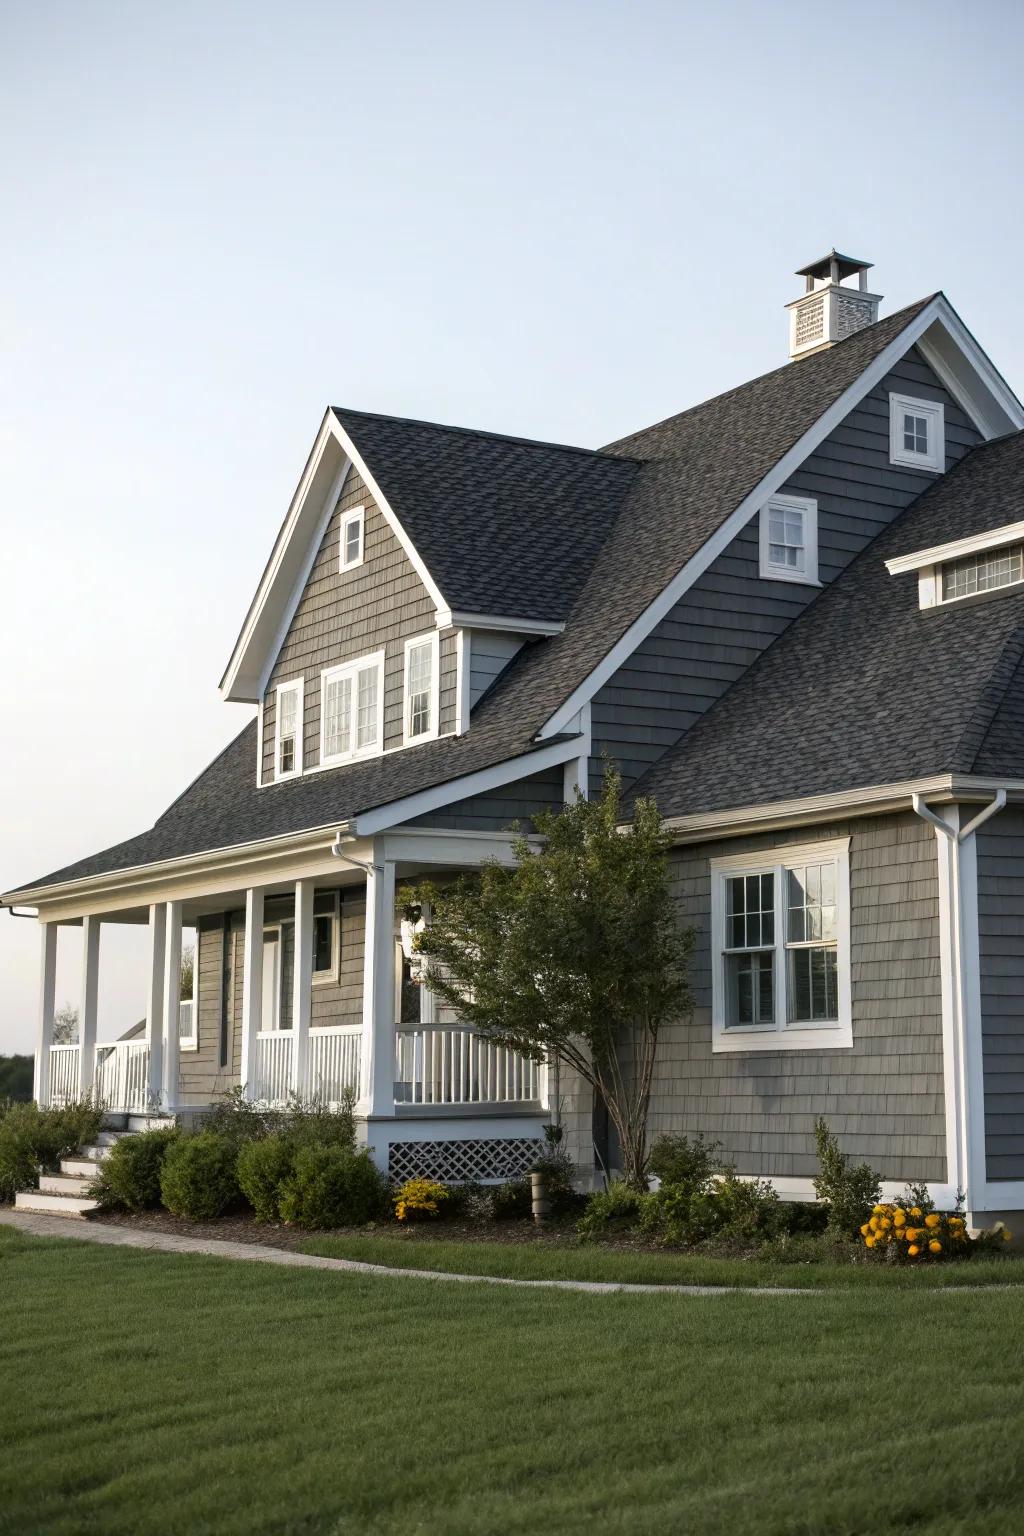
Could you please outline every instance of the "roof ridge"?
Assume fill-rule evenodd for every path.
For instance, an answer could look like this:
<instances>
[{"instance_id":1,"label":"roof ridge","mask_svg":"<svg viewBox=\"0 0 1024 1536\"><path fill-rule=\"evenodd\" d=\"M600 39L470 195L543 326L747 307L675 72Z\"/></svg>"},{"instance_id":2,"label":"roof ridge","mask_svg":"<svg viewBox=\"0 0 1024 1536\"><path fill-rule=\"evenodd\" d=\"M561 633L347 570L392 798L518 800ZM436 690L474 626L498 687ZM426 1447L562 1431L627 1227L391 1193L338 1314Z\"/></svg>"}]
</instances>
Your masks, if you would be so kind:
<instances>
[{"instance_id":1,"label":"roof ridge","mask_svg":"<svg viewBox=\"0 0 1024 1536\"><path fill-rule=\"evenodd\" d=\"M954 750L951 766L952 771L969 772L973 771L997 716L1024 661L1024 623L1017 626L1003 646L986 684L981 692ZM961 753L967 754L961 763Z\"/></svg>"},{"instance_id":2,"label":"roof ridge","mask_svg":"<svg viewBox=\"0 0 1024 1536\"><path fill-rule=\"evenodd\" d=\"M600 452L609 453L618 447L684 418L700 410L713 405L764 381L789 371L795 362L809 362L815 357L834 354L843 347L882 325L887 325L903 316L910 318L910 311L919 312L943 293L940 289L933 293L875 321L828 347L806 357L791 359L785 363L733 386L646 426L641 427L603 446Z\"/></svg>"},{"instance_id":3,"label":"roof ridge","mask_svg":"<svg viewBox=\"0 0 1024 1536\"><path fill-rule=\"evenodd\" d=\"M488 429L476 428L418 418L399 416L389 413L377 413L347 407L331 405L330 410L342 419L349 416L366 418L374 421L429 428L433 430L522 446L542 448L552 451L575 454L594 459L627 459L628 455L607 455L604 450L499 432Z\"/></svg>"}]
</instances>

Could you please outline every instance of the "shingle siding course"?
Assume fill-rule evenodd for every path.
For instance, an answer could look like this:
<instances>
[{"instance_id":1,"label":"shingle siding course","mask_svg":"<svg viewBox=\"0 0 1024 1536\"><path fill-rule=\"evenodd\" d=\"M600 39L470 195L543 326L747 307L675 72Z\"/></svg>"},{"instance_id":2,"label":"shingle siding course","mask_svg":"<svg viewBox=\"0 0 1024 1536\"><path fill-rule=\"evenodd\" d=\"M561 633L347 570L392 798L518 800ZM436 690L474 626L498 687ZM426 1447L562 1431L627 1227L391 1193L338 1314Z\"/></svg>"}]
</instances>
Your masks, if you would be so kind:
<instances>
[{"instance_id":1,"label":"shingle siding course","mask_svg":"<svg viewBox=\"0 0 1024 1536\"><path fill-rule=\"evenodd\" d=\"M557 810L564 802L563 771L559 767L458 802L410 821L408 826L470 831L501 831L517 828L527 831L533 830L533 819L540 810Z\"/></svg>"},{"instance_id":2,"label":"shingle siding course","mask_svg":"<svg viewBox=\"0 0 1024 1536\"><path fill-rule=\"evenodd\" d=\"M979 953L981 976L983 1074L984 1088L986 1167L988 1180L1024 1180L1024 810L1012 806L986 823L977 833Z\"/></svg>"},{"instance_id":3,"label":"shingle siding course","mask_svg":"<svg viewBox=\"0 0 1024 1536\"><path fill-rule=\"evenodd\" d=\"M696 930L692 975L695 1009L691 1020L672 1024L662 1034L651 1109L651 1131L699 1132L722 1143L724 1153L742 1173L780 1178L814 1176L813 1119L823 1113L852 1157L869 1159L884 1179L945 1179L944 1107L939 960L937 868L931 830L908 814L675 849L671 857L674 891L682 922ZM851 936L853 1048L837 1050L713 1054L711 1044L710 860L713 856L850 836ZM884 922L878 917L881 904L892 910Z\"/></svg>"}]
</instances>

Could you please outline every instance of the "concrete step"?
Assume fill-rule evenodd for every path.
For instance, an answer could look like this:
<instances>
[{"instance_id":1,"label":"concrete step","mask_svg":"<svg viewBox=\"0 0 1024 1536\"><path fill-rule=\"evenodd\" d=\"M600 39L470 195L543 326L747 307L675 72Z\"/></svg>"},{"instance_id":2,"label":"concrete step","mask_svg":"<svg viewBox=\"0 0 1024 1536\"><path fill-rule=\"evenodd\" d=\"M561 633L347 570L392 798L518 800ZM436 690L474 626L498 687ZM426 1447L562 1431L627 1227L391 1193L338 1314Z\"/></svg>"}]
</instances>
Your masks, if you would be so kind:
<instances>
[{"instance_id":1,"label":"concrete step","mask_svg":"<svg viewBox=\"0 0 1024 1536\"><path fill-rule=\"evenodd\" d=\"M158 1129L172 1129L175 1124L175 1117L171 1115L149 1115L129 1114L127 1118L127 1130L132 1133Z\"/></svg>"},{"instance_id":2,"label":"concrete step","mask_svg":"<svg viewBox=\"0 0 1024 1536\"><path fill-rule=\"evenodd\" d=\"M87 1197L93 1178L79 1175L57 1174L44 1174L40 1176L39 1188L41 1192L51 1194L68 1194Z\"/></svg>"},{"instance_id":3,"label":"concrete step","mask_svg":"<svg viewBox=\"0 0 1024 1536\"><path fill-rule=\"evenodd\" d=\"M99 1162L109 1155L111 1148L109 1144L90 1143L79 1146L74 1156Z\"/></svg>"},{"instance_id":4,"label":"concrete step","mask_svg":"<svg viewBox=\"0 0 1024 1536\"><path fill-rule=\"evenodd\" d=\"M95 1144L102 1147L112 1147L120 1140L130 1133L125 1130L102 1130L97 1133L95 1140Z\"/></svg>"},{"instance_id":5,"label":"concrete step","mask_svg":"<svg viewBox=\"0 0 1024 1536\"><path fill-rule=\"evenodd\" d=\"M100 1167L100 1160L82 1156L80 1152L72 1157L61 1159L59 1171L63 1175L93 1178L98 1174Z\"/></svg>"},{"instance_id":6,"label":"concrete step","mask_svg":"<svg viewBox=\"0 0 1024 1536\"><path fill-rule=\"evenodd\" d=\"M114 1112L109 1110L104 1113L103 1124L104 1129L115 1131L125 1131L127 1128L128 1114L124 1112Z\"/></svg>"},{"instance_id":7,"label":"concrete step","mask_svg":"<svg viewBox=\"0 0 1024 1536\"><path fill-rule=\"evenodd\" d=\"M81 1219L89 1212L98 1208L98 1201L85 1197L32 1190L17 1193L15 1199L15 1209L20 1210L41 1212Z\"/></svg>"}]
</instances>

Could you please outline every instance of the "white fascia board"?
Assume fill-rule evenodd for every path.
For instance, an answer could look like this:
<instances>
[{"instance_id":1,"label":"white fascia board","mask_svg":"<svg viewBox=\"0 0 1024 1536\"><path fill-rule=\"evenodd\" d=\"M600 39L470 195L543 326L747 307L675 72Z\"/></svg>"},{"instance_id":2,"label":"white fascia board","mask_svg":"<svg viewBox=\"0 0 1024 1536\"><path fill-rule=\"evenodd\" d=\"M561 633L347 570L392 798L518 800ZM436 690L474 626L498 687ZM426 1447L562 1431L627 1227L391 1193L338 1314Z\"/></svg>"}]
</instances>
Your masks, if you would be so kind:
<instances>
[{"instance_id":1,"label":"white fascia board","mask_svg":"<svg viewBox=\"0 0 1024 1536\"><path fill-rule=\"evenodd\" d=\"M589 701L628 659L630 655L751 520L769 498L777 493L804 461L866 395L880 383L896 362L929 331L934 350L944 335L950 339L949 357L966 356L993 401L1005 414L1006 424L993 431L992 407L974 418L983 434L989 437L1024 424L1024 410L941 293L931 300L771 470L629 628L583 682L579 684L537 733L540 740L560 732L581 706Z\"/></svg>"},{"instance_id":2,"label":"white fascia board","mask_svg":"<svg viewBox=\"0 0 1024 1536\"><path fill-rule=\"evenodd\" d=\"M970 554L1002 545L1024 540L1024 521L1018 521L1001 527L905 555L886 560L886 567L891 575L898 575L918 570L925 567L957 559Z\"/></svg>"},{"instance_id":3,"label":"white fascia board","mask_svg":"<svg viewBox=\"0 0 1024 1536\"><path fill-rule=\"evenodd\" d=\"M295 612L350 467L359 473L369 494L397 538L437 609L448 609L447 603L350 437L332 410L328 409L219 687L223 698L234 701L259 702Z\"/></svg>"},{"instance_id":4,"label":"white fascia board","mask_svg":"<svg viewBox=\"0 0 1024 1536\"><path fill-rule=\"evenodd\" d=\"M942 382L987 440L1024 427L1024 406L966 326L944 294L939 294L935 300L939 325L922 336L917 345Z\"/></svg>"},{"instance_id":5,"label":"white fascia board","mask_svg":"<svg viewBox=\"0 0 1024 1536\"><path fill-rule=\"evenodd\" d=\"M511 616L455 611L445 608L439 608L436 615L436 624L439 629L451 627L507 632L544 637L560 634L565 628L565 622L526 619Z\"/></svg>"},{"instance_id":6,"label":"white fascia board","mask_svg":"<svg viewBox=\"0 0 1024 1536\"><path fill-rule=\"evenodd\" d=\"M561 764L580 753L578 738L566 737L515 758L507 759L497 764L357 815L355 819L355 831L360 836L372 836L452 803L530 776Z\"/></svg>"}]
</instances>

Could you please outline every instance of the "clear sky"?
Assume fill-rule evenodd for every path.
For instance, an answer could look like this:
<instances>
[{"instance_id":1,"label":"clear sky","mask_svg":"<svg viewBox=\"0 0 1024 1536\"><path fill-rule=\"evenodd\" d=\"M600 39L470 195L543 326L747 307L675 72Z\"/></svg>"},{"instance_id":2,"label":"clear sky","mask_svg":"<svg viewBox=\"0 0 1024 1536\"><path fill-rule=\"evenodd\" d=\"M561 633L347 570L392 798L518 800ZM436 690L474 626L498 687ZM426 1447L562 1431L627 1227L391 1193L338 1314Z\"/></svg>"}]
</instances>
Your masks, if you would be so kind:
<instances>
[{"instance_id":1,"label":"clear sky","mask_svg":"<svg viewBox=\"0 0 1024 1536\"><path fill-rule=\"evenodd\" d=\"M248 719L248 710L220 702L216 684L328 402L596 446L784 362L787 301L800 290L792 271L833 246L873 261L885 312L942 287L1019 393L1024 387L1024 325L1019 286L1023 7L1011 0L834 6L765 0L508 3L115 3L0 0L0 614L0 889L25 881L143 829ZM31 1047L39 944L34 923L0 914L0 1051ZM140 933L103 934L100 1036L117 1034L143 1012ZM77 997L78 934L63 935L58 1000Z\"/></svg>"}]
</instances>

